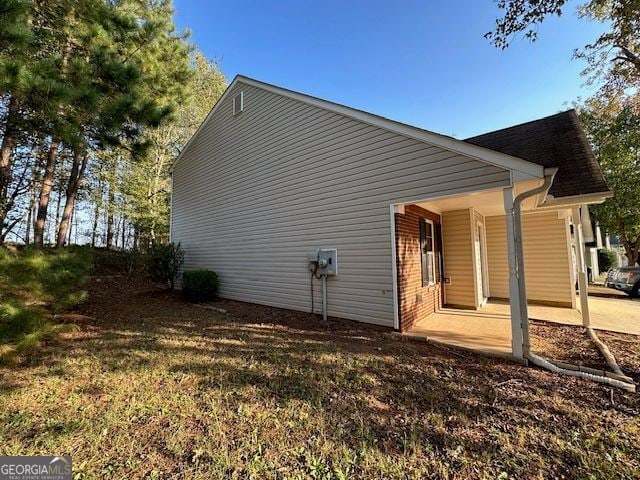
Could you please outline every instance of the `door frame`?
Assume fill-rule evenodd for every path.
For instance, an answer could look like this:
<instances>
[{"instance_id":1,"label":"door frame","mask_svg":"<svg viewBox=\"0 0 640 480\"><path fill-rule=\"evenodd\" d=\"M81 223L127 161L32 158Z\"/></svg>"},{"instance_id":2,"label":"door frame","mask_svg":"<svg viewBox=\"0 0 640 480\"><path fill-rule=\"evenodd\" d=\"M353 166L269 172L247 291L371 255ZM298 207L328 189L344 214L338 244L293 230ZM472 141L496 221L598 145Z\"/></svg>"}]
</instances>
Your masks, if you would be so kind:
<instances>
[{"instance_id":1,"label":"door frame","mask_svg":"<svg viewBox=\"0 0 640 480\"><path fill-rule=\"evenodd\" d=\"M477 298L479 307L485 306L490 296L487 253L486 230L484 223L476 218L474 232L474 242L473 246L475 263L474 270L476 270L479 265L481 270L479 277L476 272L476 280L480 278L482 282L481 288L476 288L476 297L481 290L482 294L482 298ZM480 255L479 262L478 264L478 259L475 259L476 255L475 244L477 240L480 248Z\"/></svg>"}]
</instances>

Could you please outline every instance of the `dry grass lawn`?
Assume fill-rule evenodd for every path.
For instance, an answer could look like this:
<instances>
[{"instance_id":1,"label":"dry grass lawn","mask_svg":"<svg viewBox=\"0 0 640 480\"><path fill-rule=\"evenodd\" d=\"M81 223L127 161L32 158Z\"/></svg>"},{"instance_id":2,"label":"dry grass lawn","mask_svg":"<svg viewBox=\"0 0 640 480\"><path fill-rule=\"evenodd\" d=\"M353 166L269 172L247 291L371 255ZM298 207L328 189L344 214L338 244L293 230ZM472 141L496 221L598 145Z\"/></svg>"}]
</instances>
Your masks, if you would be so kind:
<instances>
[{"instance_id":1,"label":"dry grass lawn","mask_svg":"<svg viewBox=\"0 0 640 480\"><path fill-rule=\"evenodd\" d=\"M327 328L304 314L221 301L228 314L194 307L150 285L123 277L103 277L92 280L89 301L69 317L80 329L65 334L26 363L0 368L0 454L72 454L76 478L174 478L197 479L226 478L465 478L640 478L640 396L578 380L427 344L398 341L387 331L349 322L331 322ZM636 337L618 338L612 348L625 352L622 366L638 372L640 353ZM565 342L548 332L550 349Z\"/></svg>"}]
</instances>

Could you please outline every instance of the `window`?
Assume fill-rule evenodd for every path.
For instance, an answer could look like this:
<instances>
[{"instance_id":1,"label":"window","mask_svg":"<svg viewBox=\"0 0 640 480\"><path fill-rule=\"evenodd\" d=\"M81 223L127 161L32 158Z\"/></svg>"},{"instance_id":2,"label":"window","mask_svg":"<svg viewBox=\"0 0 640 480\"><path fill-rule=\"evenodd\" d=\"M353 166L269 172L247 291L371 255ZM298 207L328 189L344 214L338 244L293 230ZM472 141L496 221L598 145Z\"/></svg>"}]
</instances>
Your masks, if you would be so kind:
<instances>
[{"instance_id":1,"label":"window","mask_svg":"<svg viewBox=\"0 0 640 480\"><path fill-rule=\"evenodd\" d=\"M244 107L244 101L243 92L241 91L240 93L233 98L233 115L235 115L242 112Z\"/></svg>"},{"instance_id":2,"label":"window","mask_svg":"<svg viewBox=\"0 0 640 480\"><path fill-rule=\"evenodd\" d=\"M432 221L424 219L420 219L420 244L422 273L422 286L426 286L435 284L436 273L435 268L434 230L434 225Z\"/></svg>"}]
</instances>

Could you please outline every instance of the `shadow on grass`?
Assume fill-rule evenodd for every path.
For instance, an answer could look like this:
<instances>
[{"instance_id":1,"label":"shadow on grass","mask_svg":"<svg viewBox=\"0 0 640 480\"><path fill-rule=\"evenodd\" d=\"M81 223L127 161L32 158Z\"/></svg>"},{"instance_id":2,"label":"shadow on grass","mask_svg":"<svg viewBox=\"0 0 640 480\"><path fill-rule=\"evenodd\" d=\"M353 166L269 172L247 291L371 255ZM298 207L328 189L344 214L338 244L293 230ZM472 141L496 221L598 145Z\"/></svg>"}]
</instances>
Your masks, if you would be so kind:
<instances>
[{"instance_id":1,"label":"shadow on grass","mask_svg":"<svg viewBox=\"0 0 640 480\"><path fill-rule=\"evenodd\" d=\"M357 452L365 448L399 456L421 448L446 458L450 469L462 468L456 449L462 449L475 459L509 457L515 443L524 442L542 458L552 437L570 438L585 429L587 419L612 408L607 389L490 359L433 346L398 341L387 330L346 321L333 320L327 325L303 313L231 302L219 302L228 314L205 310L183 303L176 296L117 278L93 283L92 296L74 321L83 330L60 340L36 357L43 367L39 374L65 379L73 365L89 362L98 384L74 387L73 394L100 397L110 388L100 383L102 373L120 373L135 383L140 377L157 383L157 390L185 381L182 393L197 405L198 411L172 412L197 418L210 408L211 392L224 399L224 408L229 419L248 404L259 405L263 414L278 416L279 422L292 422L292 413L304 408L323 418L328 433ZM516 466L506 469L522 477L534 474L538 465L525 456L510 459ZM638 400L626 395L621 401L625 418L639 407ZM561 474L570 473L571 458L566 466L558 465L553 471ZM9 383L5 386L14 392L22 386ZM541 438L520 438L536 432ZM72 424L67 427L81 431L83 426ZM147 404L143 392L136 401Z\"/></svg>"}]
</instances>

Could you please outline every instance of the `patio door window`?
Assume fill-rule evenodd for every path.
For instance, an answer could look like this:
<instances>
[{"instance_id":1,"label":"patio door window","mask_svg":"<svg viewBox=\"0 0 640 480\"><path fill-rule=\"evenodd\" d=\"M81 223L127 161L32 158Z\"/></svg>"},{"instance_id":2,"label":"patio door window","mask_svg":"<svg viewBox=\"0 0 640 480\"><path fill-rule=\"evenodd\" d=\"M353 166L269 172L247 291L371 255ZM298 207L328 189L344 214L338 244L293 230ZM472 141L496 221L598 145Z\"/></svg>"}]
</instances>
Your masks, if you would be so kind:
<instances>
[{"instance_id":1,"label":"patio door window","mask_svg":"<svg viewBox=\"0 0 640 480\"><path fill-rule=\"evenodd\" d=\"M422 273L422 286L426 286L435 284L435 279L436 275L435 266L434 229L434 225L432 221L424 219L420 219L420 244Z\"/></svg>"}]
</instances>

